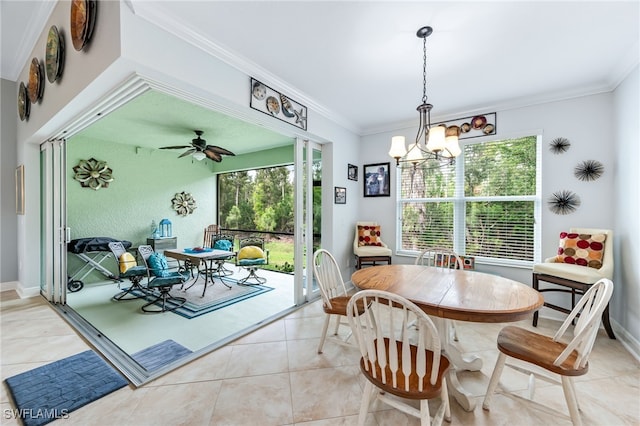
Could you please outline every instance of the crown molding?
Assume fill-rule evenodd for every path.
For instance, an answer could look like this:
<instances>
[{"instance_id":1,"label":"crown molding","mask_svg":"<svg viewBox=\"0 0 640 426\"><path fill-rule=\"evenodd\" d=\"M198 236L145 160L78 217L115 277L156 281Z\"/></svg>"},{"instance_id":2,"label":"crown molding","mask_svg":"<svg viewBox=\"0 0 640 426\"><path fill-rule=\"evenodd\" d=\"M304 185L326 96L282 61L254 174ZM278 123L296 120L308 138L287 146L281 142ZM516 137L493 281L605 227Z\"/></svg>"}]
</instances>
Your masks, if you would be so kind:
<instances>
[{"instance_id":1,"label":"crown molding","mask_svg":"<svg viewBox=\"0 0 640 426\"><path fill-rule=\"evenodd\" d=\"M431 122L436 123L457 119L461 117L471 116L492 111L499 113L502 111L524 108L548 103L557 102L605 93L612 92L617 86L629 73L633 67L616 83L610 82L606 82L585 87L569 89L568 90L543 93L538 95L515 98L506 101L490 103L479 105L470 105L464 109L456 112L446 111L439 115L433 116ZM368 136L377 134L402 130L414 127L417 129L419 118L416 113L415 119L399 121L380 126L364 129L360 136Z\"/></svg>"},{"instance_id":2,"label":"crown molding","mask_svg":"<svg viewBox=\"0 0 640 426\"><path fill-rule=\"evenodd\" d=\"M356 134L360 134L362 129L313 99L308 95L296 88L249 59L226 47L206 37L191 26L178 20L164 9L156 2L150 2L142 0L127 0L126 4L132 10L134 14L182 40L217 58L247 75L256 79L272 87L303 104L311 111L321 115Z\"/></svg>"},{"instance_id":3,"label":"crown molding","mask_svg":"<svg viewBox=\"0 0 640 426\"><path fill-rule=\"evenodd\" d=\"M31 54L34 49L35 45L55 7L58 2L52 1L41 1L36 3L38 7L30 17L26 26L27 30L24 35L17 43L14 57L6 63L2 63L2 68L1 73L3 77L16 83L22 70L28 62ZM5 32L2 36L6 36Z\"/></svg>"}]
</instances>

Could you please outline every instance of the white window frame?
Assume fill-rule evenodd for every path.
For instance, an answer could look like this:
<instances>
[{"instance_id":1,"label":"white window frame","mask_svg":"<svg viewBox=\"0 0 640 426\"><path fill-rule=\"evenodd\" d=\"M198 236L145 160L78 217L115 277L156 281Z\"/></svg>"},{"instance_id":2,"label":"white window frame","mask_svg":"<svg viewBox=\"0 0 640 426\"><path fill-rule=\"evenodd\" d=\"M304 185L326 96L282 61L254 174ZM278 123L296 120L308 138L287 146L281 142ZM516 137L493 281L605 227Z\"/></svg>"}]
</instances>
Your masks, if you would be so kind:
<instances>
[{"instance_id":1,"label":"white window frame","mask_svg":"<svg viewBox=\"0 0 640 426\"><path fill-rule=\"evenodd\" d=\"M411 199L412 202L436 201L453 202L454 216L454 233L453 250L462 255L465 255L465 232L466 202L496 201L534 201L534 259L530 261L475 256L475 264L481 264L525 268L530 268L536 263L540 262L541 216L541 195L542 131L536 130L507 135L477 138L473 140L459 141L463 152L456 160L456 189L453 197L445 198ZM464 147L471 144L486 143L501 140L517 139L532 136L536 136L536 195L520 196L464 197ZM402 206L405 199L401 199L401 181L402 173L398 172L396 176L396 255L401 256L417 257L419 251L398 249L402 244Z\"/></svg>"}]
</instances>

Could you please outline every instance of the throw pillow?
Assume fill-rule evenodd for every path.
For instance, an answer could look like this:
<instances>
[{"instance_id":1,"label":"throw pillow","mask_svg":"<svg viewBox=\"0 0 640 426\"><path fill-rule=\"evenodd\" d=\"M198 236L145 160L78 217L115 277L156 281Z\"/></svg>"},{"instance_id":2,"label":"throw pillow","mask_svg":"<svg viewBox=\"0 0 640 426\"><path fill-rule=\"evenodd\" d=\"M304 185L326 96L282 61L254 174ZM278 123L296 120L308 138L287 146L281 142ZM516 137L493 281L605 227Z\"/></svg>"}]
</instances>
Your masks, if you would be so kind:
<instances>
[{"instance_id":1,"label":"throw pillow","mask_svg":"<svg viewBox=\"0 0 640 426\"><path fill-rule=\"evenodd\" d=\"M231 250L232 244L229 240L219 240L217 241L216 241L213 248L216 249L220 250L229 251Z\"/></svg>"},{"instance_id":2,"label":"throw pillow","mask_svg":"<svg viewBox=\"0 0 640 426\"><path fill-rule=\"evenodd\" d=\"M237 255L237 260L248 259L260 259L265 257L263 250L259 247L255 246L248 246L241 248Z\"/></svg>"},{"instance_id":3,"label":"throw pillow","mask_svg":"<svg viewBox=\"0 0 640 426\"><path fill-rule=\"evenodd\" d=\"M159 253L153 253L147 261L153 275L157 277L167 277L171 275L171 273L168 269L168 263L166 258L163 254Z\"/></svg>"},{"instance_id":4,"label":"throw pillow","mask_svg":"<svg viewBox=\"0 0 640 426\"><path fill-rule=\"evenodd\" d=\"M120 256L119 261L119 267L120 273L124 273L129 269L133 267L137 266L137 264L135 258L131 253L127 252L125 252Z\"/></svg>"},{"instance_id":5,"label":"throw pillow","mask_svg":"<svg viewBox=\"0 0 640 426\"><path fill-rule=\"evenodd\" d=\"M358 246L383 246L380 238L380 226L376 225L358 225Z\"/></svg>"},{"instance_id":6,"label":"throw pillow","mask_svg":"<svg viewBox=\"0 0 640 426\"><path fill-rule=\"evenodd\" d=\"M598 269L602 266L602 261L604 253L604 243L606 238L606 234L594 234L596 235L561 232L558 253L555 259L555 263L567 263L590 267Z\"/></svg>"}]
</instances>

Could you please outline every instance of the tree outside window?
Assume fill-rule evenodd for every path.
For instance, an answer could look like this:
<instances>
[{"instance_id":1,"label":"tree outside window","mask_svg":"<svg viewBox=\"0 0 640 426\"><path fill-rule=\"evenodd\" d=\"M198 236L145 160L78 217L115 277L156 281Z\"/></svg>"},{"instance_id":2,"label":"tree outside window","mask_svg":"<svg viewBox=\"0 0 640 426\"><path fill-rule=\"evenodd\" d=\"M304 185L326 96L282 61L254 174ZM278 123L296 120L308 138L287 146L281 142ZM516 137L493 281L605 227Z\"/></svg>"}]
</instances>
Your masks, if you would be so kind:
<instances>
[{"instance_id":1,"label":"tree outside window","mask_svg":"<svg viewBox=\"0 0 640 426\"><path fill-rule=\"evenodd\" d=\"M465 145L455 164L437 167L433 164L422 167L404 169L399 174L399 210L401 217L398 247L398 252L415 253L429 246L436 246L454 249L460 254L498 261L533 262L535 254L535 238L539 212L540 198L538 192L539 141L536 135L521 138L493 141Z\"/></svg>"}]
</instances>

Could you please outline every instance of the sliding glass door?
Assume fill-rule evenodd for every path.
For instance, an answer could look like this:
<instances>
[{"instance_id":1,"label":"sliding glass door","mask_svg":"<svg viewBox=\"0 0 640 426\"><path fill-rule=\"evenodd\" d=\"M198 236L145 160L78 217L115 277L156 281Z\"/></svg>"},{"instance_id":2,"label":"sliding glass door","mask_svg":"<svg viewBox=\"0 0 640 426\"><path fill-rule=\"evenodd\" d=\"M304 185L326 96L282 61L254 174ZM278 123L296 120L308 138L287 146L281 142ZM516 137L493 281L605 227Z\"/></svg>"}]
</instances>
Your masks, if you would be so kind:
<instances>
[{"instance_id":1,"label":"sliding glass door","mask_svg":"<svg viewBox=\"0 0 640 426\"><path fill-rule=\"evenodd\" d=\"M67 264L66 246L68 239L69 231L66 225L66 185L64 173L66 161L65 144L64 140L45 141L41 146L40 164L41 228L41 294L52 303L66 304Z\"/></svg>"},{"instance_id":2,"label":"sliding glass door","mask_svg":"<svg viewBox=\"0 0 640 426\"><path fill-rule=\"evenodd\" d=\"M318 286L314 284L313 273L313 251L320 246L321 231L321 189L322 167L322 145L307 140L297 139L295 153L296 175L296 210L295 219L296 223L295 276L296 287L294 295L296 304L300 304L306 301L319 297Z\"/></svg>"}]
</instances>

